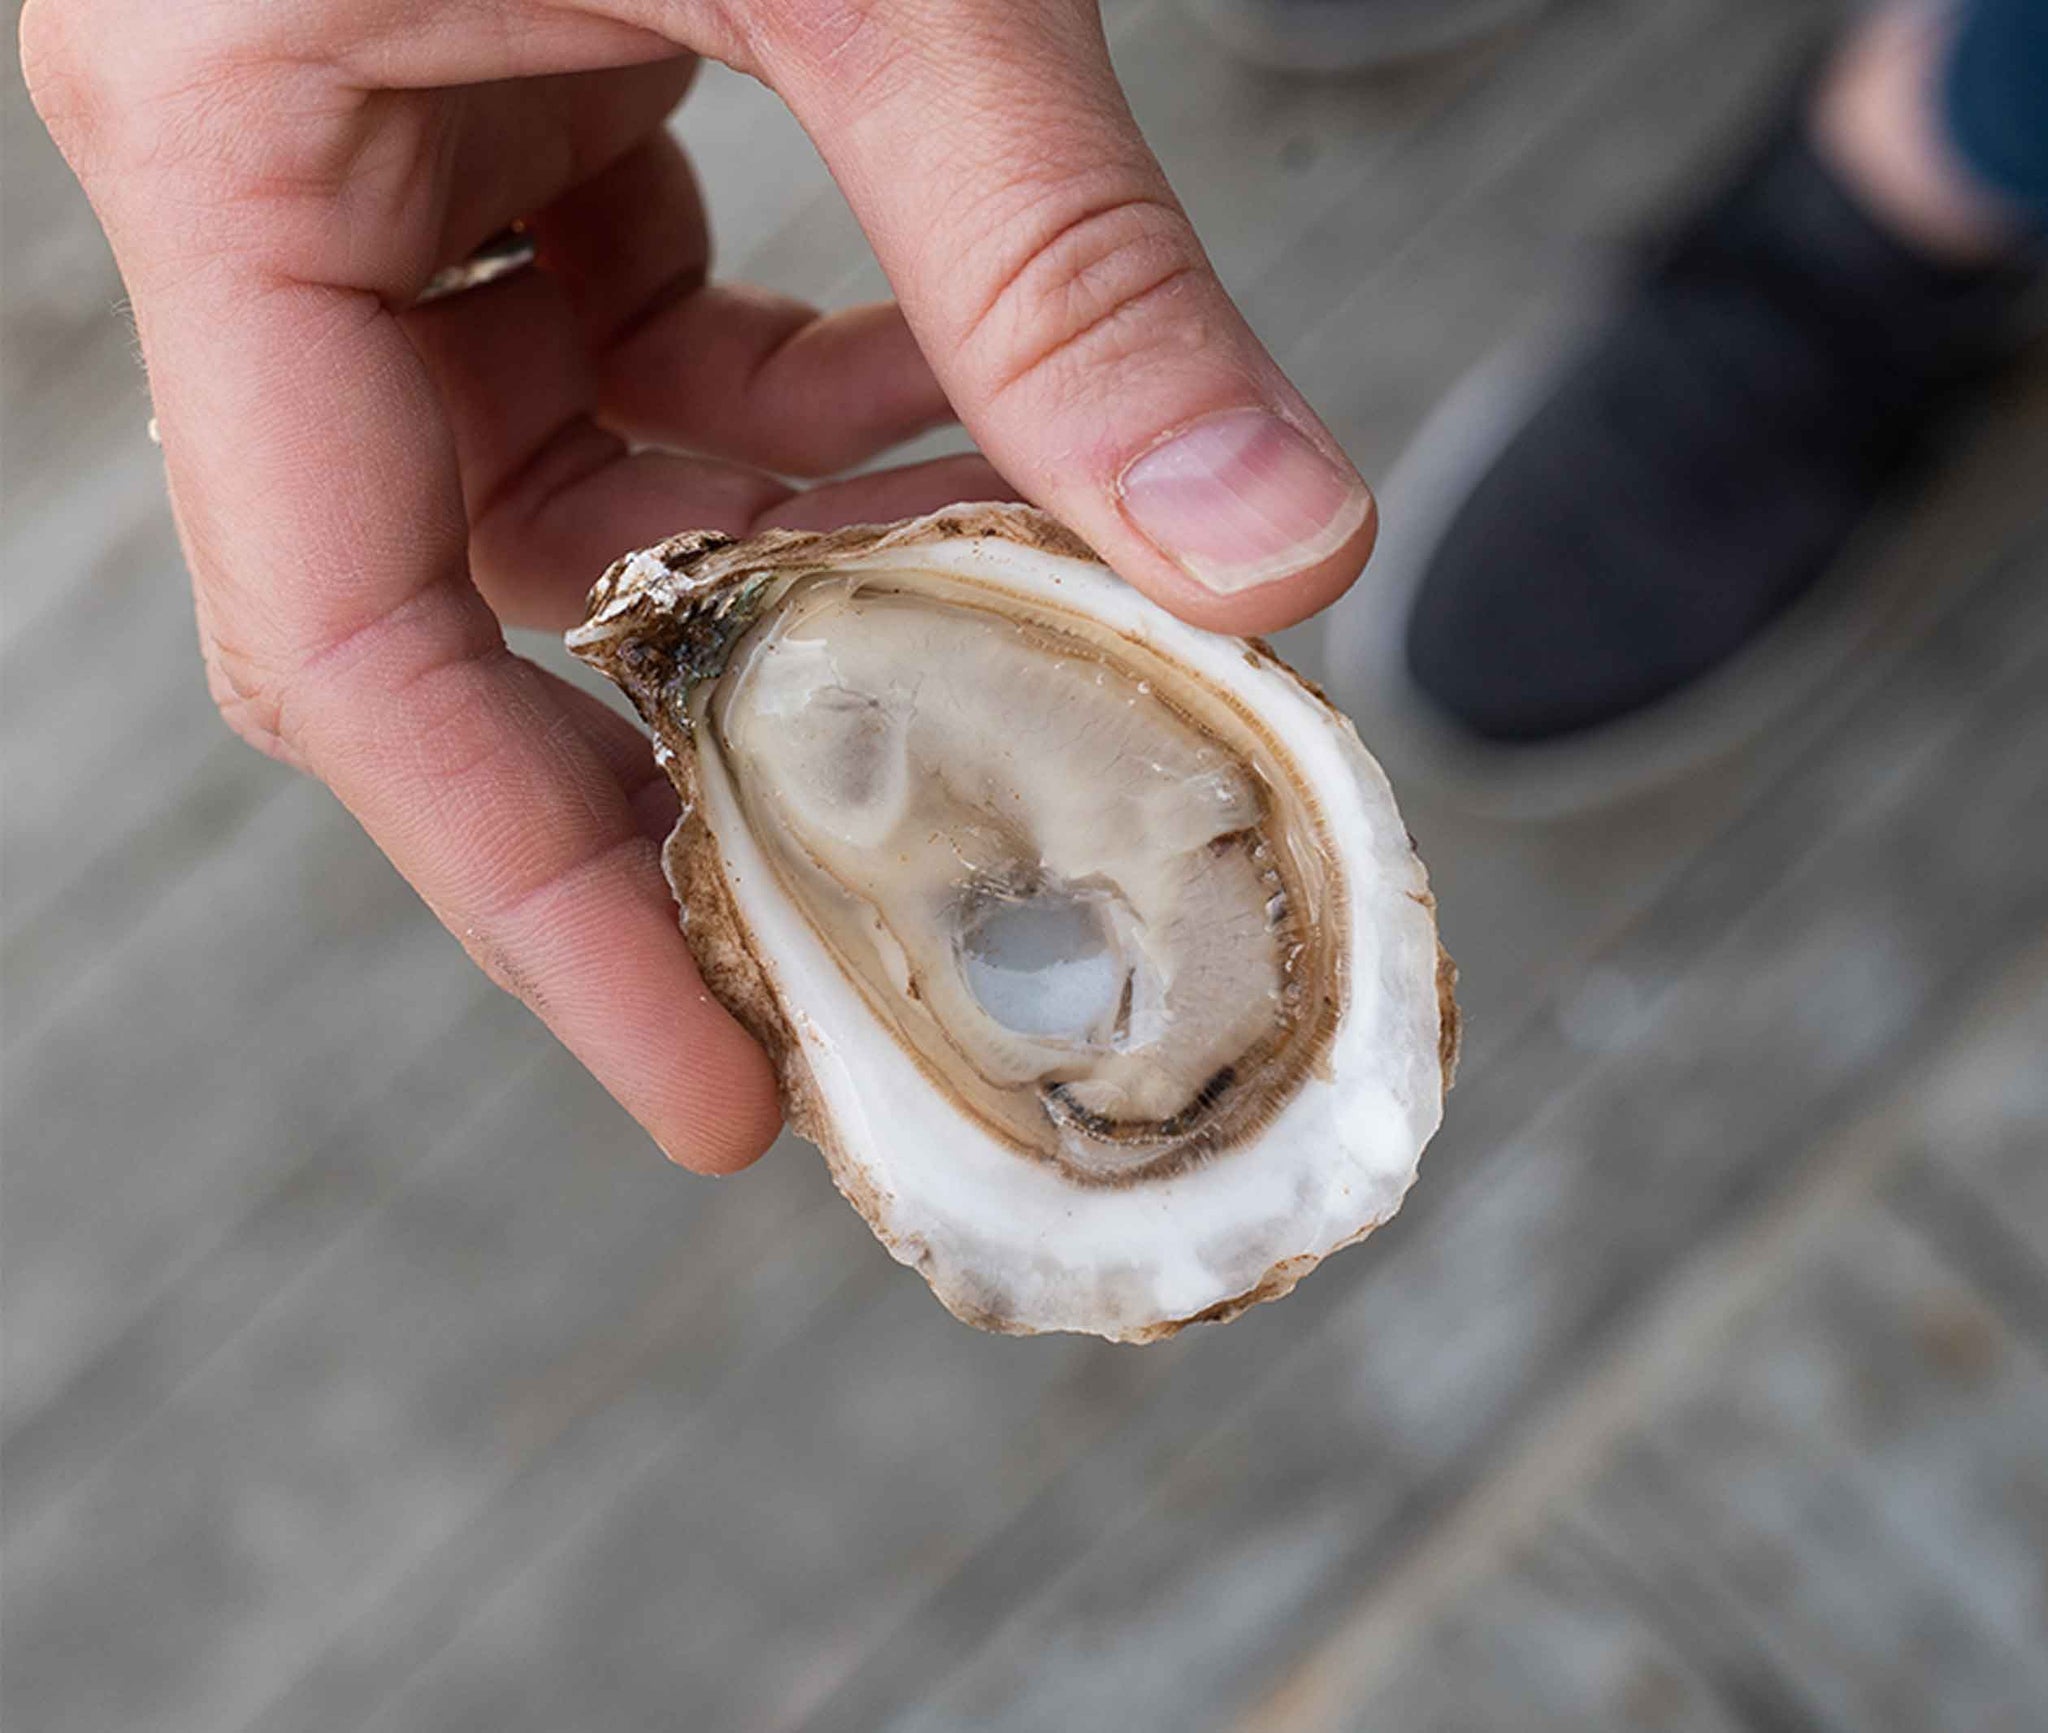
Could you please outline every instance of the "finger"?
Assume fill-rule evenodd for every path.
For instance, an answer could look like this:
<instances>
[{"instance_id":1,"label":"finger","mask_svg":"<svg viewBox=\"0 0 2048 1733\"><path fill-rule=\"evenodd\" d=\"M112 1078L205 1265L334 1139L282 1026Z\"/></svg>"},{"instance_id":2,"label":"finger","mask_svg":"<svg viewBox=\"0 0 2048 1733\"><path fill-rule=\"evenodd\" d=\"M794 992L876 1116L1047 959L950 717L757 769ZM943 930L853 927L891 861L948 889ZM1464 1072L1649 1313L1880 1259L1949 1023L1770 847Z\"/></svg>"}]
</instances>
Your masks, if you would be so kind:
<instances>
[{"instance_id":1,"label":"finger","mask_svg":"<svg viewBox=\"0 0 2048 1733\"><path fill-rule=\"evenodd\" d=\"M567 289L593 354L604 421L636 437L708 452L790 475L818 475L842 470L953 417L950 407L897 307L884 304L825 315L800 302L747 287L708 284L709 246L700 196L684 153L668 135L658 133L540 214L535 224L545 261Z\"/></svg>"},{"instance_id":2,"label":"finger","mask_svg":"<svg viewBox=\"0 0 2048 1733\"><path fill-rule=\"evenodd\" d=\"M403 325L447 410L470 533L473 578L503 621L558 630L581 617L581 600L602 569L620 554L691 526L742 533L758 514L788 497L788 486L755 470L667 453L631 454L619 435L596 424L593 370L561 288L546 273L530 272L404 314Z\"/></svg>"},{"instance_id":3,"label":"finger","mask_svg":"<svg viewBox=\"0 0 2048 1733\"><path fill-rule=\"evenodd\" d=\"M653 756L647 736L631 721L598 698L544 669L537 672L623 791L643 835L656 844L664 843L677 821L681 806L671 783Z\"/></svg>"},{"instance_id":4,"label":"finger","mask_svg":"<svg viewBox=\"0 0 2048 1733\"><path fill-rule=\"evenodd\" d=\"M1131 580L1191 619L1228 629L1261 630L1292 622L1332 599L1357 572L1372 542L1372 506L1363 482L1233 308L1135 125L1111 72L1094 5L1085 0L968 9L934 0L879 0L830 15L856 21L844 30L798 29L798 13L773 8L759 48L767 77L804 121L856 211L946 392L994 464L1030 497L1065 519Z\"/></svg>"},{"instance_id":5,"label":"finger","mask_svg":"<svg viewBox=\"0 0 2048 1733\"><path fill-rule=\"evenodd\" d=\"M522 996L676 1160L708 1172L741 1166L766 1146L777 1121L772 1078L762 1052L704 991L678 929L672 900L629 791L554 684L505 650L497 625L467 580L455 460L426 371L394 321L369 296L293 282L254 286L224 269L209 282L185 272L162 275L127 257L176 505L223 675L235 688L245 728L276 733L338 794L492 977Z\"/></svg>"},{"instance_id":6,"label":"finger","mask_svg":"<svg viewBox=\"0 0 2048 1733\"><path fill-rule=\"evenodd\" d=\"M606 420L633 434L740 459L789 475L814 476L838 472L954 418L898 307L885 302L826 315L800 302L744 285L706 285L632 331L600 357L600 396Z\"/></svg>"},{"instance_id":7,"label":"finger","mask_svg":"<svg viewBox=\"0 0 2048 1733\"><path fill-rule=\"evenodd\" d=\"M698 67L694 55L678 54L639 66L472 85L449 98L460 106L447 149L446 200L434 264L458 262L513 221L532 217L570 189L598 177L650 136L663 137L662 122L684 98Z\"/></svg>"},{"instance_id":8,"label":"finger","mask_svg":"<svg viewBox=\"0 0 2048 1733\"><path fill-rule=\"evenodd\" d=\"M817 527L911 515L965 499L1008 498L1014 495L980 459L956 459L855 478L793 498L789 486L755 469L674 453L630 450L616 434L596 424L592 367L559 284L535 271L405 314L403 324L448 411L469 524L472 572L497 614L509 623L559 630L580 620L588 587L613 558L689 527L739 533L768 522Z\"/></svg>"}]
</instances>

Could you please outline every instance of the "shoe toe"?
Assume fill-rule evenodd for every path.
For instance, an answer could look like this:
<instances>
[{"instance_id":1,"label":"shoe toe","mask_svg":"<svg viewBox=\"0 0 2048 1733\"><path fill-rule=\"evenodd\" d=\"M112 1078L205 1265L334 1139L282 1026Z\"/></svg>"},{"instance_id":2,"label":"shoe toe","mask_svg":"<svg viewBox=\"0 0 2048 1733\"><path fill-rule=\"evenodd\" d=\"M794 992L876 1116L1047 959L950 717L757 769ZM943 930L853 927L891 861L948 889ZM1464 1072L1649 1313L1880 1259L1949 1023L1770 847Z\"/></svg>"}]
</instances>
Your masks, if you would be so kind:
<instances>
[{"instance_id":1,"label":"shoe toe","mask_svg":"<svg viewBox=\"0 0 2048 1733\"><path fill-rule=\"evenodd\" d=\"M1465 500L1425 565L1404 632L1407 667L1421 691L1466 732L1492 742L1531 742L1587 732L1663 700L1732 656L1802 591L1867 503L1850 466L1809 456L1699 374L1696 356L1662 321L1639 317L1612 332L1605 347L1537 411Z\"/></svg>"}]
</instances>

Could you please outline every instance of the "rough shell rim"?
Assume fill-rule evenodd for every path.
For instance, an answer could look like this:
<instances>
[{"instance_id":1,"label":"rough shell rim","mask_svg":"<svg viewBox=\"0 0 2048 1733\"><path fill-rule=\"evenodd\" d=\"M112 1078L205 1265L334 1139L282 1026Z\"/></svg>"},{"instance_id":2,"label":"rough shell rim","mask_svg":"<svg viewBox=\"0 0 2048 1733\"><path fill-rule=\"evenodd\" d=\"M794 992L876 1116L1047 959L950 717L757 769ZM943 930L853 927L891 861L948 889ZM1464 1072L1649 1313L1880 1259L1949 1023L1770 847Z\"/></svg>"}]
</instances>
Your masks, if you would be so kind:
<instances>
[{"instance_id":1,"label":"rough shell rim","mask_svg":"<svg viewBox=\"0 0 2048 1733\"><path fill-rule=\"evenodd\" d=\"M1034 508L974 504L898 524L856 526L828 532L773 530L740 540L715 532L687 532L614 563L589 594L589 619L567 637L571 649L625 689L656 733L662 760L684 809L663 850L663 868L678 901L686 937L707 990L768 1051L789 1128L821 1149L835 1185L892 1255L914 1264L887 1223L885 1201L840 1141L822 1104L793 1021L800 1011L782 1004L769 972L755 953L724 873L717 841L698 815L695 751L663 711L664 687L626 653L637 638L672 632L679 617L742 585L814 567L822 560L992 535L1037 551L1101 563L1091 549L1062 525ZM1391 1216L1391 1210L1324 1254L1281 1259L1247 1289L1183 1318L1166 1320L1115 1339L1139 1343L1162 1340L1195 1323L1223 1323L1262 1303L1284 1297L1327 1256L1367 1236ZM1436 931L1436 898L1426 890L1420 896L1436 939L1439 1061L1445 1092L1453 1085L1464 1030L1455 992L1457 969ZM1258 659L1300 687L1321 709L1351 727L1327 697L1259 640L1247 641ZM963 1322L994 1334L1037 1334L1008 1319L976 1314L934 1288L943 1305Z\"/></svg>"}]
</instances>

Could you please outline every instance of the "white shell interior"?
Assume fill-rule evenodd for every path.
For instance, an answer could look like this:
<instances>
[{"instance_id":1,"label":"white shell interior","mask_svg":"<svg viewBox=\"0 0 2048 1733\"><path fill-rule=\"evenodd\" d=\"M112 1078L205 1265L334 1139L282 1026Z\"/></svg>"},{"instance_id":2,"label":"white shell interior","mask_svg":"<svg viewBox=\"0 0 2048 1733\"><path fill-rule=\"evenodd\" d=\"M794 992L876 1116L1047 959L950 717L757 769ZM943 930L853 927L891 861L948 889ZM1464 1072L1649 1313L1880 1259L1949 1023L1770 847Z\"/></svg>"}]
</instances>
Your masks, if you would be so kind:
<instances>
[{"instance_id":1,"label":"white shell interior","mask_svg":"<svg viewBox=\"0 0 2048 1733\"><path fill-rule=\"evenodd\" d=\"M840 1161L853 1167L894 1255L919 1267L953 1310L996 1327L1139 1338L1286 1279L1393 1214L1441 1113L1436 939L1423 876L1383 775L1344 721L1287 674L1240 643L1186 626L1099 567L989 535L836 560L834 572L930 570L1082 612L1235 698L1280 744L1309 786L1332 839L1344 893L1346 1004L1325 1058L1254 1140L1186 1170L1122 1187L1081 1186L1050 1164L1023 1158L935 1087L867 1004L751 837L718 754L699 753L699 813L718 843L732 896L800 1043Z\"/></svg>"}]
</instances>

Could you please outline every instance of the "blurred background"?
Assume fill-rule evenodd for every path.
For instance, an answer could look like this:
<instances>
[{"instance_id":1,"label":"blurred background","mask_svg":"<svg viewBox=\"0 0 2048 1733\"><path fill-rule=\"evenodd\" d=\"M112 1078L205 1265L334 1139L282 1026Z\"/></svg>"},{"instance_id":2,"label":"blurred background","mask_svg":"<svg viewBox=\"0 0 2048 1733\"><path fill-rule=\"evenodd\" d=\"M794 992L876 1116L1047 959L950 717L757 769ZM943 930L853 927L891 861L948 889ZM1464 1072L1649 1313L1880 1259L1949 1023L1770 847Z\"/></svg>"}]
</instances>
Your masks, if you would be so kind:
<instances>
[{"instance_id":1,"label":"blurred background","mask_svg":"<svg viewBox=\"0 0 2048 1733\"><path fill-rule=\"evenodd\" d=\"M90 216L9 71L5 122L4 767L4 1692L8 1733L593 1733L656 1728L777 1730L2040 1729L2048 1709L2048 366L2024 368L1864 553L1908 600L1848 674L1737 755L1624 806L1540 823L1477 816L1394 771L1465 977L1465 1076L1404 1214L1280 1304L1150 1349L975 1335L886 1257L799 1143L725 1183L675 1173L532 1019L488 986L327 794L233 740L208 704L119 283ZM1369 476L1381 475L1461 373L1567 300L1727 163L1840 14L1831 0L1563 0L1485 46L1377 77L1302 83L1236 65L1166 0L1109 0L1107 23L1136 107L1231 289ZM866 248L806 142L766 92L713 66L683 111L730 272L832 305L884 292Z\"/></svg>"}]
</instances>

